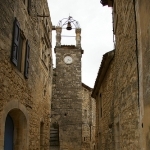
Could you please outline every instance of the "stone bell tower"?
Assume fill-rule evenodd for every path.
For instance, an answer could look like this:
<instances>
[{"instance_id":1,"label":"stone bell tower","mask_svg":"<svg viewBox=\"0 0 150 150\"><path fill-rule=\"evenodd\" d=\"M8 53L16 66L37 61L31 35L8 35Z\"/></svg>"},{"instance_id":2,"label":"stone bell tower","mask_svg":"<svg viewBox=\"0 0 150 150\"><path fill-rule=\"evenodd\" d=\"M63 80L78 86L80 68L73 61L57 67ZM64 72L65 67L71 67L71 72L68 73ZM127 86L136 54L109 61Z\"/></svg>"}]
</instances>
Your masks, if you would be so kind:
<instances>
[{"instance_id":1,"label":"stone bell tower","mask_svg":"<svg viewBox=\"0 0 150 150\"><path fill-rule=\"evenodd\" d=\"M81 90L82 92L81 73L81 59L83 52L82 48L81 47L81 30L82 29L77 26L75 26L76 41L76 45L61 45L61 33L64 26L65 25L67 25L67 30L71 30L73 24L77 24L77 22L71 17L69 17L66 24L63 24L56 27L56 44L55 48L56 60L56 67L54 70L53 91L52 106L51 125L52 123L51 130L51 150L56 149L56 147L60 150L81 150L82 135L82 95ZM56 142L58 144L53 144ZM56 134L57 131L57 136ZM55 141L58 140L57 142Z\"/></svg>"}]
</instances>

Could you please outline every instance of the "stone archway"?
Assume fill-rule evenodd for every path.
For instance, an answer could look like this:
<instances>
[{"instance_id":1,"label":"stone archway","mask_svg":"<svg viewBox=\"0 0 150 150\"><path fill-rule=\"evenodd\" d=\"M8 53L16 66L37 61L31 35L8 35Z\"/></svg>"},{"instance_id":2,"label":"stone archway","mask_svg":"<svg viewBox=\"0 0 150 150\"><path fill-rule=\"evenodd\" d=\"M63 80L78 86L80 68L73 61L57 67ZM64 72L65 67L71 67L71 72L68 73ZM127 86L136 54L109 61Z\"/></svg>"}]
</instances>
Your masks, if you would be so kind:
<instances>
[{"instance_id":1,"label":"stone archway","mask_svg":"<svg viewBox=\"0 0 150 150\"><path fill-rule=\"evenodd\" d=\"M28 116L27 111L24 105L21 104L17 101L11 101L5 106L3 110L2 115L0 122L1 122L0 131L0 136L1 134L0 141L0 149L3 150L7 150L5 146L4 148L4 144L7 137L4 136L6 136L5 131L5 126L7 122L6 118L11 117L13 124L14 128L13 133L13 150L28 150L28 138L29 120Z\"/></svg>"}]
</instances>

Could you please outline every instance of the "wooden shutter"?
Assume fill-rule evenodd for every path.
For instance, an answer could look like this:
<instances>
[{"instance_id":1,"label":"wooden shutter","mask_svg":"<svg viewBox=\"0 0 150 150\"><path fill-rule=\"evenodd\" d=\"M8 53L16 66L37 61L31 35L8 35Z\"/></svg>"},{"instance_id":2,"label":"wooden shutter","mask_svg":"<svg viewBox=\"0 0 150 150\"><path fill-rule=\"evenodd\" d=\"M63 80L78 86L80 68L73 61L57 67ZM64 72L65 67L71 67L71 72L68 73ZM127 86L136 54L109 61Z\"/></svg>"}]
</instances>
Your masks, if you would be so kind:
<instances>
[{"instance_id":1,"label":"wooden shutter","mask_svg":"<svg viewBox=\"0 0 150 150\"><path fill-rule=\"evenodd\" d=\"M16 67L18 64L18 56L19 48L20 34L20 27L19 23L15 17L14 25L13 33L13 37L12 48L11 60L14 64Z\"/></svg>"},{"instance_id":2,"label":"wooden shutter","mask_svg":"<svg viewBox=\"0 0 150 150\"><path fill-rule=\"evenodd\" d=\"M27 10L28 8L28 13L31 14L31 0L28 0L28 5L27 8L28 6Z\"/></svg>"},{"instance_id":3,"label":"wooden shutter","mask_svg":"<svg viewBox=\"0 0 150 150\"><path fill-rule=\"evenodd\" d=\"M24 75L26 79L28 79L29 69L29 58L30 48L28 40L27 39L26 46L26 51L25 60L25 64Z\"/></svg>"}]
</instances>

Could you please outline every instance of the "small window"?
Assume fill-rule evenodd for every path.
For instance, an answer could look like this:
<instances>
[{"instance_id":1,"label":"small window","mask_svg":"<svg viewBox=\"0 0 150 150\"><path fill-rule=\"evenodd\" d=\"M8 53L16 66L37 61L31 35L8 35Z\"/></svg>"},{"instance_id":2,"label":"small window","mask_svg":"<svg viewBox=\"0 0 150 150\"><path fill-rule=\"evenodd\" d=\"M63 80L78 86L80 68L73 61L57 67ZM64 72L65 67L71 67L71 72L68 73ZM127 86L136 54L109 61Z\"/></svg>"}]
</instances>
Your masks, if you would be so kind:
<instances>
[{"instance_id":1,"label":"small window","mask_svg":"<svg viewBox=\"0 0 150 150\"><path fill-rule=\"evenodd\" d=\"M50 129L50 146L59 146L59 127L58 123L54 122L56 123L53 123Z\"/></svg>"},{"instance_id":2,"label":"small window","mask_svg":"<svg viewBox=\"0 0 150 150\"><path fill-rule=\"evenodd\" d=\"M42 121L40 124L40 149L43 149L44 145L44 123Z\"/></svg>"},{"instance_id":3,"label":"small window","mask_svg":"<svg viewBox=\"0 0 150 150\"><path fill-rule=\"evenodd\" d=\"M84 110L84 117L87 118L87 110Z\"/></svg>"},{"instance_id":4,"label":"small window","mask_svg":"<svg viewBox=\"0 0 150 150\"><path fill-rule=\"evenodd\" d=\"M101 97L101 92L100 94L100 99Z\"/></svg>"},{"instance_id":5,"label":"small window","mask_svg":"<svg viewBox=\"0 0 150 150\"><path fill-rule=\"evenodd\" d=\"M84 141L86 141L86 138L84 136Z\"/></svg>"}]
</instances>

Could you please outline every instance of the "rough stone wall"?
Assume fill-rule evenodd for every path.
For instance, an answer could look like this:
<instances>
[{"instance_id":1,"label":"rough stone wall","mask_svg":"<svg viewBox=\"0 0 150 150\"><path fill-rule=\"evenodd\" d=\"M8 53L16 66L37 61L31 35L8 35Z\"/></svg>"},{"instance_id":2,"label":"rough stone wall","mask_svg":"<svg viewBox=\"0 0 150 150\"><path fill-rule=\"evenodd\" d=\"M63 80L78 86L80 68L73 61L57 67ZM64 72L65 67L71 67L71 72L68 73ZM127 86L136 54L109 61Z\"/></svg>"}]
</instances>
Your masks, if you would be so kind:
<instances>
[{"instance_id":1,"label":"rough stone wall","mask_svg":"<svg viewBox=\"0 0 150 150\"><path fill-rule=\"evenodd\" d=\"M8 109L14 108L18 110L23 110L27 112L26 116L28 116L27 121L27 126L26 130L27 136L26 147L21 146L19 149L25 150L32 149L40 149L40 147L43 149L49 149L49 133L50 121L49 116L50 112L51 92L52 85L51 80L52 80L51 43L51 22L50 17L45 18L37 17L37 14L42 14L43 10L49 15L48 5L46 0L39 1L32 1L29 13L27 7L23 0L12 1L8 0L1 0L0 3L1 7L0 8L0 44L0 104L0 142L0 149L3 150L4 142L4 133L5 117ZM10 61L11 57L11 53L13 36L13 23L16 17L20 25L20 31L22 32L22 36L24 36L22 51L21 64L21 71ZM27 39L30 45L29 66L29 72L28 79L25 79L24 74L24 66L26 45ZM45 51L45 56L46 60L42 60L42 46L44 45L41 39L43 39L43 41L47 41L47 48ZM43 125L42 133L40 132L40 126L41 122ZM20 143L24 143L22 140ZM41 133L42 135L42 140L41 137ZM47 23L43 23L47 21ZM12 104L11 106L8 104ZM18 143L14 143L14 145Z\"/></svg>"},{"instance_id":2,"label":"rough stone wall","mask_svg":"<svg viewBox=\"0 0 150 150\"><path fill-rule=\"evenodd\" d=\"M91 150L95 150L96 144L95 140L96 132L96 103L95 99L91 98L91 118L92 122L91 131Z\"/></svg>"},{"instance_id":3,"label":"rough stone wall","mask_svg":"<svg viewBox=\"0 0 150 150\"><path fill-rule=\"evenodd\" d=\"M101 144L102 150L109 149L114 149L113 140L112 132L113 132L111 128L112 124L113 111L112 106L112 101L114 97L114 64L113 60L112 60L110 65L108 69L105 77L102 83L102 84L99 97L101 108L102 109L98 111L101 113L99 123L100 124L99 129L99 134L101 141L100 146Z\"/></svg>"},{"instance_id":4,"label":"rough stone wall","mask_svg":"<svg viewBox=\"0 0 150 150\"><path fill-rule=\"evenodd\" d=\"M128 149L136 149L136 150L140 149L139 144L139 111L138 78L137 59L136 38L136 34L135 17L134 6L133 1L127 0L128 1L123 1L115 0L114 4L116 8L117 22L115 34L116 39L115 56L115 76L114 81L115 85L114 106L114 124L113 129L114 131L115 149L119 149L123 150Z\"/></svg>"},{"instance_id":5,"label":"rough stone wall","mask_svg":"<svg viewBox=\"0 0 150 150\"><path fill-rule=\"evenodd\" d=\"M90 95L89 91L85 88L83 86L83 96L82 111L82 122L83 120L82 129L82 149L85 149L89 150L90 148L90 144L91 134L90 129L91 131L91 114L90 116L91 111L90 113L91 108L90 99Z\"/></svg>"},{"instance_id":6,"label":"rough stone wall","mask_svg":"<svg viewBox=\"0 0 150 150\"><path fill-rule=\"evenodd\" d=\"M97 150L99 147L99 139L98 135L99 131L99 102L98 97L95 98L96 102L96 121L95 134L95 146Z\"/></svg>"},{"instance_id":7,"label":"rough stone wall","mask_svg":"<svg viewBox=\"0 0 150 150\"><path fill-rule=\"evenodd\" d=\"M78 49L74 46L62 46L62 45L59 47L55 46L56 58L55 87L55 91L53 91L52 106L52 120L55 120L59 125L59 134L60 150L80 150L81 148L82 136L82 94L81 73L81 62L82 50ZM66 55L72 56L73 60L72 64L65 64L64 59Z\"/></svg>"},{"instance_id":8,"label":"rough stone wall","mask_svg":"<svg viewBox=\"0 0 150 150\"><path fill-rule=\"evenodd\" d=\"M150 21L149 17L150 11L150 1L148 0L137 0L135 1L136 7L137 30L138 40L138 47L139 65L140 84L140 108L140 120L141 138L141 149L145 150L149 150L150 148L150 120L148 116L149 116L150 112L150 100L149 102L150 96L149 86L150 80L150 75L149 77L150 70L149 66L150 62L150 43L149 45L150 37Z\"/></svg>"},{"instance_id":9,"label":"rough stone wall","mask_svg":"<svg viewBox=\"0 0 150 150\"><path fill-rule=\"evenodd\" d=\"M114 35L116 40L115 43L115 53L112 66L114 72L107 72L99 88L99 92L97 96L97 113L96 136L97 148L104 149L127 150L125 149L141 150L140 143L140 130L141 126L140 121L140 114L139 103L140 105L139 96L139 82L138 69L141 64L137 65L137 55L138 57L137 49L137 45L135 12L134 1L127 0L127 1L114 0L113 12L114 30ZM101 115L101 104L102 106L102 119L99 119ZM109 74L111 76L112 73L112 77L109 78ZM143 24L146 23L142 20Z\"/></svg>"},{"instance_id":10,"label":"rough stone wall","mask_svg":"<svg viewBox=\"0 0 150 150\"><path fill-rule=\"evenodd\" d=\"M96 114L97 112L97 117L96 132L97 148L101 149L102 150L110 149L114 149L113 132L112 128L112 124L114 120L113 119L113 106L114 90L114 61L112 60L110 65L107 70L106 74L101 84L101 86L97 95L96 101L97 101L96 105L97 107Z\"/></svg>"},{"instance_id":11,"label":"rough stone wall","mask_svg":"<svg viewBox=\"0 0 150 150\"><path fill-rule=\"evenodd\" d=\"M85 150L92 150L94 149L95 141L95 129L96 121L95 123L96 119L96 105L95 101L91 96L92 89L89 89L83 86L82 89L83 98L82 107L82 149Z\"/></svg>"}]
</instances>

